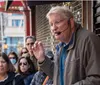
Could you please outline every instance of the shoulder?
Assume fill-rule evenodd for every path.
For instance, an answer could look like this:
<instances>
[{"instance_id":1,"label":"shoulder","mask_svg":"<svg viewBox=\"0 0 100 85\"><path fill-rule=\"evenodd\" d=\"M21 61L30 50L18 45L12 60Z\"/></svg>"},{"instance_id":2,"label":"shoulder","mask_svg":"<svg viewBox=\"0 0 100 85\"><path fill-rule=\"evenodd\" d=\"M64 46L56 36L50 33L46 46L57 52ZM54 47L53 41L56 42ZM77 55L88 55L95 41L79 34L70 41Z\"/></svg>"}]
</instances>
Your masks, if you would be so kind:
<instances>
[{"instance_id":1,"label":"shoulder","mask_svg":"<svg viewBox=\"0 0 100 85\"><path fill-rule=\"evenodd\" d=\"M15 75L15 82L19 85L23 84L24 85L24 81L22 76L18 73L16 74Z\"/></svg>"},{"instance_id":2,"label":"shoulder","mask_svg":"<svg viewBox=\"0 0 100 85\"><path fill-rule=\"evenodd\" d=\"M87 42L92 42L96 41L100 42L100 37L99 37L94 33L89 31L84 28L81 28L77 30L75 34L75 39L79 42L84 42L82 43Z\"/></svg>"},{"instance_id":3,"label":"shoulder","mask_svg":"<svg viewBox=\"0 0 100 85\"><path fill-rule=\"evenodd\" d=\"M36 72L34 76L30 85L34 85L32 84L37 85L42 85L43 82L46 77L46 74L44 72L40 71L39 71L37 72Z\"/></svg>"},{"instance_id":4,"label":"shoulder","mask_svg":"<svg viewBox=\"0 0 100 85\"><path fill-rule=\"evenodd\" d=\"M38 76L38 77L42 76L46 76L47 75L43 72L41 71L37 71L39 72L36 72L34 76Z\"/></svg>"},{"instance_id":5,"label":"shoulder","mask_svg":"<svg viewBox=\"0 0 100 85\"><path fill-rule=\"evenodd\" d=\"M31 74L29 75L24 79L31 80L33 78L34 74Z\"/></svg>"},{"instance_id":6,"label":"shoulder","mask_svg":"<svg viewBox=\"0 0 100 85\"><path fill-rule=\"evenodd\" d=\"M24 85L24 83L23 79L20 75L19 73L11 72L9 72L8 75L8 80L6 81L10 81L14 83L16 84L14 85Z\"/></svg>"},{"instance_id":7,"label":"shoulder","mask_svg":"<svg viewBox=\"0 0 100 85\"><path fill-rule=\"evenodd\" d=\"M15 78L22 78L20 74L18 73L16 73L15 76Z\"/></svg>"},{"instance_id":8,"label":"shoulder","mask_svg":"<svg viewBox=\"0 0 100 85\"><path fill-rule=\"evenodd\" d=\"M33 78L37 80L40 79L45 79L46 75L44 72L40 71L39 71L37 72L36 72Z\"/></svg>"}]
</instances>

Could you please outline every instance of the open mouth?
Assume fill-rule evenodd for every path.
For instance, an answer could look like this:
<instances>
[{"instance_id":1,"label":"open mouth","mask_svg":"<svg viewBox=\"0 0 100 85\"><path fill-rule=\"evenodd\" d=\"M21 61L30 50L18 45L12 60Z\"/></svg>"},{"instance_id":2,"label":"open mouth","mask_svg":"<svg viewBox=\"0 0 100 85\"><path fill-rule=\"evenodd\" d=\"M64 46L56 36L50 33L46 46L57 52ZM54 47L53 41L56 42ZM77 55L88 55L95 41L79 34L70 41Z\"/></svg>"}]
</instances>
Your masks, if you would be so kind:
<instances>
[{"instance_id":1,"label":"open mouth","mask_svg":"<svg viewBox=\"0 0 100 85\"><path fill-rule=\"evenodd\" d=\"M60 32L55 32L55 35L60 35L62 33Z\"/></svg>"}]
</instances>

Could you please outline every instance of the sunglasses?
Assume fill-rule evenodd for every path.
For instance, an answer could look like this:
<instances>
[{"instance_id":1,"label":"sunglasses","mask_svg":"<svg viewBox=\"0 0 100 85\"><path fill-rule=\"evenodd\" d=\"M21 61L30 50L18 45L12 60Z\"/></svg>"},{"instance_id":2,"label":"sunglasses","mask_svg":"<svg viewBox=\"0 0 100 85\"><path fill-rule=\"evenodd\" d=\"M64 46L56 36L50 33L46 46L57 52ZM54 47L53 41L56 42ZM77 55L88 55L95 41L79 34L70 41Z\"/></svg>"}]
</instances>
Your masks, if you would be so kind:
<instances>
[{"instance_id":1,"label":"sunglasses","mask_svg":"<svg viewBox=\"0 0 100 85\"><path fill-rule=\"evenodd\" d=\"M33 43L28 43L25 45L33 45L35 43L31 42Z\"/></svg>"},{"instance_id":2,"label":"sunglasses","mask_svg":"<svg viewBox=\"0 0 100 85\"><path fill-rule=\"evenodd\" d=\"M27 65L27 63L19 63L20 67L22 65Z\"/></svg>"}]
</instances>

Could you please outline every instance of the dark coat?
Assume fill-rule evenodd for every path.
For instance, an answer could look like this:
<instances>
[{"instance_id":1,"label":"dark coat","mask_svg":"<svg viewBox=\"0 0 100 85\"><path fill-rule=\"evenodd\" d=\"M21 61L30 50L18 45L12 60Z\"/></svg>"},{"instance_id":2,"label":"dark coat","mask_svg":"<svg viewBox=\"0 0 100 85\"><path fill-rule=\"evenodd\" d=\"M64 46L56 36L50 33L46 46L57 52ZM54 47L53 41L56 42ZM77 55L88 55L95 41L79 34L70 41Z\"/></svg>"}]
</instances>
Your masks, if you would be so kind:
<instances>
[{"instance_id":1,"label":"dark coat","mask_svg":"<svg viewBox=\"0 0 100 85\"><path fill-rule=\"evenodd\" d=\"M6 80L2 81L0 81L0 85L13 85L13 83L16 83L14 85L25 85L22 77L18 74L12 73L8 73L8 78Z\"/></svg>"}]
</instances>

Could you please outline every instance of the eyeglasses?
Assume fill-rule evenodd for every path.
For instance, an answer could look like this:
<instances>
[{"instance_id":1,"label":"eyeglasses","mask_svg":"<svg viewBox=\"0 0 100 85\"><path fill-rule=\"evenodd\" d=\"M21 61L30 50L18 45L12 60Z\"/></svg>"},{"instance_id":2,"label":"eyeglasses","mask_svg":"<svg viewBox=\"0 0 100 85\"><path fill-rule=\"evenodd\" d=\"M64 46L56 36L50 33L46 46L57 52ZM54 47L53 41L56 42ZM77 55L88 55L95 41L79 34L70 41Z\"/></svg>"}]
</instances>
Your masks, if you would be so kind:
<instances>
[{"instance_id":1,"label":"eyeglasses","mask_svg":"<svg viewBox=\"0 0 100 85\"><path fill-rule=\"evenodd\" d=\"M20 67L22 65L27 65L27 61L26 63L19 63Z\"/></svg>"},{"instance_id":2,"label":"eyeglasses","mask_svg":"<svg viewBox=\"0 0 100 85\"><path fill-rule=\"evenodd\" d=\"M60 19L62 20L58 20L53 23L49 23L49 24L52 28L53 24L58 25L60 24L65 20L67 19Z\"/></svg>"},{"instance_id":3,"label":"eyeglasses","mask_svg":"<svg viewBox=\"0 0 100 85\"><path fill-rule=\"evenodd\" d=\"M33 43L28 43L25 45L33 45L35 43L31 42Z\"/></svg>"}]
</instances>

